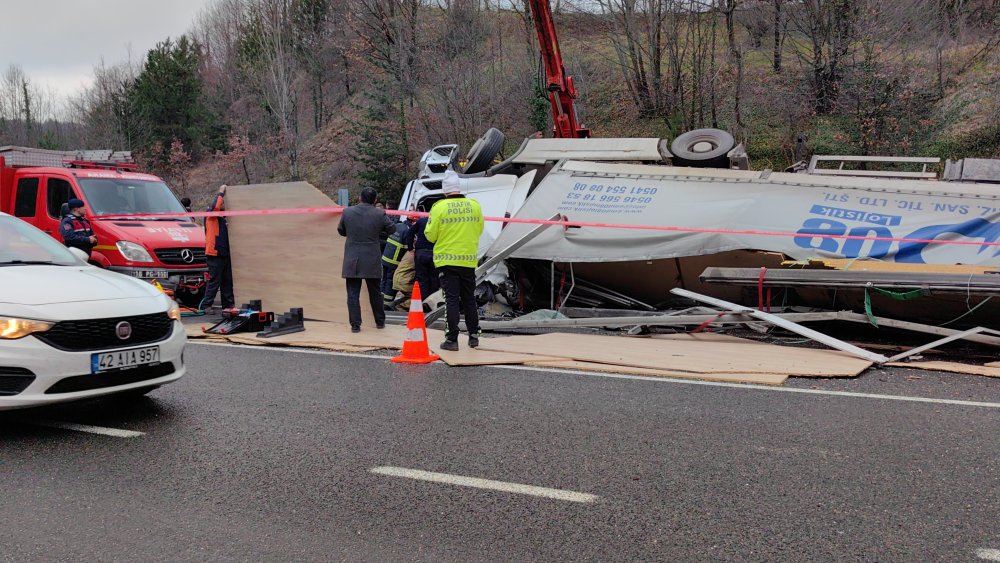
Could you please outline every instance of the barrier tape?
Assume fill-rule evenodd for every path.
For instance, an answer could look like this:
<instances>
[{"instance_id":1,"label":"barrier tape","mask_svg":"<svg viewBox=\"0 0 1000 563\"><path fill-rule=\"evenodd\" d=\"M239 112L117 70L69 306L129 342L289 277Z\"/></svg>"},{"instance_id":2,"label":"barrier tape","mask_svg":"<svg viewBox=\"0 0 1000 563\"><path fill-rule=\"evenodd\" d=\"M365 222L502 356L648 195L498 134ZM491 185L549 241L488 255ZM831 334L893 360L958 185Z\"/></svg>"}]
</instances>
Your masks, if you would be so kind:
<instances>
[{"instance_id":1,"label":"barrier tape","mask_svg":"<svg viewBox=\"0 0 1000 563\"><path fill-rule=\"evenodd\" d=\"M532 219L486 216L484 221L520 224L543 225L557 225L567 228L581 228L585 227L687 233L790 237L795 238L811 238L876 241L923 244L960 245L987 247L1000 247L1000 241L994 242L984 241L925 239L837 234L728 229L624 224L562 220ZM323 207L256 210L235 210L202 212L134 214L106 215L93 218L104 220L147 218L153 219L164 218L174 218L178 219L193 218L251 216L271 216L309 214L341 214L346 207L340 206ZM430 213L424 212L393 210L385 210L386 214L392 216L427 217Z\"/></svg>"}]
</instances>

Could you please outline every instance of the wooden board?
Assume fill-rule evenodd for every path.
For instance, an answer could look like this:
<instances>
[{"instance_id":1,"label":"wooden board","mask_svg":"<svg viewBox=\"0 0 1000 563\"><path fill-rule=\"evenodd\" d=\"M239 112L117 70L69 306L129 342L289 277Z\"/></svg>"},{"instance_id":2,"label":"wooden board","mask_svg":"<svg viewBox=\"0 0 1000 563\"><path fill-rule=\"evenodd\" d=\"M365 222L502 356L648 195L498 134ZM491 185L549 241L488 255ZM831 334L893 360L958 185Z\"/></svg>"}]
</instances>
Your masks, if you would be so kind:
<instances>
[{"instance_id":1,"label":"wooden board","mask_svg":"<svg viewBox=\"0 0 1000 563\"><path fill-rule=\"evenodd\" d=\"M341 276L345 239L336 232L340 214L309 213L296 215L254 216L238 216L229 218L229 232L235 291L238 304L261 298L265 309L280 314L294 307L302 307L307 319L348 322L345 283ZM228 210L328 207L336 205L331 199L307 182L238 186L229 186L226 195L226 205ZM374 329L374 319L366 299L362 299L363 326Z\"/></svg>"},{"instance_id":2,"label":"wooden board","mask_svg":"<svg viewBox=\"0 0 1000 563\"><path fill-rule=\"evenodd\" d=\"M721 342L751 344L767 344L767 343L751 339L742 338L720 333L704 332L699 333L685 333L663 334L653 334L650 338L659 339L674 340L696 342Z\"/></svg>"},{"instance_id":3,"label":"wooden board","mask_svg":"<svg viewBox=\"0 0 1000 563\"><path fill-rule=\"evenodd\" d=\"M567 356L574 360L606 364L693 373L752 374L783 374L793 376L854 377L872 365L869 362L838 351L818 349L783 347L760 343L696 342L665 339L642 339L563 333L550 333L536 336L519 336L483 340L481 347L488 350L518 353Z\"/></svg>"},{"instance_id":4,"label":"wooden board","mask_svg":"<svg viewBox=\"0 0 1000 563\"><path fill-rule=\"evenodd\" d=\"M460 348L459 352L440 350L436 343L432 342L431 347L448 366L472 366L514 364L523 364L531 362L558 361L566 361L566 358L528 354L501 352L470 348L465 345L464 339L460 339Z\"/></svg>"},{"instance_id":5,"label":"wooden board","mask_svg":"<svg viewBox=\"0 0 1000 563\"><path fill-rule=\"evenodd\" d=\"M953 362L937 361L927 361L925 362L896 362L885 364L890 366L935 371L958 373L1000 378L1000 367L993 367L989 365L972 365Z\"/></svg>"},{"instance_id":6,"label":"wooden board","mask_svg":"<svg viewBox=\"0 0 1000 563\"><path fill-rule=\"evenodd\" d=\"M528 362L527 365L607 373L620 373L634 375L715 381L775 385L781 385L787 380L788 376L783 374L732 374L718 373L708 374L643 368L567 360L549 361Z\"/></svg>"},{"instance_id":7,"label":"wooden board","mask_svg":"<svg viewBox=\"0 0 1000 563\"><path fill-rule=\"evenodd\" d=\"M995 367L1000 368L1000 362L990 362L985 364L986 367Z\"/></svg>"}]
</instances>

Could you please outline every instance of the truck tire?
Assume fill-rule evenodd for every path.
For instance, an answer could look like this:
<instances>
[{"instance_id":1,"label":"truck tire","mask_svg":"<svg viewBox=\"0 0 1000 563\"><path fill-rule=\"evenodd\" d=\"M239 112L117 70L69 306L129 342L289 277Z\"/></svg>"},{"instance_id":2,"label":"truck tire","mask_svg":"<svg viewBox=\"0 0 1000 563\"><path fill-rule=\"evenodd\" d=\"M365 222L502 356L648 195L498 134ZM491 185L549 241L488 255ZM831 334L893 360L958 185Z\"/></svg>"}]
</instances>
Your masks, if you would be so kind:
<instances>
[{"instance_id":1,"label":"truck tire","mask_svg":"<svg viewBox=\"0 0 1000 563\"><path fill-rule=\"evenodd\" d=\"M729 160L727 155L735 146L735 141L732 135L725 131L714 129L698 129L681 134L672 141L670 148L673 158L674 165L707 168L729 168Z\"/></svg>"},{"instance_id":2,"label":"truck tire","mask_svg":"<svg viewBox=\"0 0 1000 563\"><path fill-rule=\"evenodd\" d=\"M505 135L496 128L490 128L484 135L473 144L466 158L466 164L462 171L463 174L474 174L483 172L490 168L494 158L499 154L505 141Z\"/></svg>"}]
</instances>

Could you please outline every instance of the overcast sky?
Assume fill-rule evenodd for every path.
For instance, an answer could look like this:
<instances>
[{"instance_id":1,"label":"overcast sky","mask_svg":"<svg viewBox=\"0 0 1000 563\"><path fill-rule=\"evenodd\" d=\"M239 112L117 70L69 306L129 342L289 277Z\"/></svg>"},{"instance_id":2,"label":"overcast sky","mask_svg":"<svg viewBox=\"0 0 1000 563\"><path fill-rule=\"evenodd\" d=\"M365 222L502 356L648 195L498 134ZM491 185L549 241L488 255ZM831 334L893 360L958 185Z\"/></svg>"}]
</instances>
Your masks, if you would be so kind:
<instances>
[{"instance_id":1,"label":"overcast sky","mask_svg":"<svg viewBox=\"0 0 1000 563\"><path fill-rule=\"evenodd\" d=\"M48 84L64 97L75 93L90 83L93 67L103 59L109 65L128 59L130 50L134 59L142 59L151 47L169 37L175 38L189 30L195 17L212 0L0 0L0 18L3 22L0 40L0 73L12 63L21 65L30 79L41 84Z\"/></svg>"}]
</instances>

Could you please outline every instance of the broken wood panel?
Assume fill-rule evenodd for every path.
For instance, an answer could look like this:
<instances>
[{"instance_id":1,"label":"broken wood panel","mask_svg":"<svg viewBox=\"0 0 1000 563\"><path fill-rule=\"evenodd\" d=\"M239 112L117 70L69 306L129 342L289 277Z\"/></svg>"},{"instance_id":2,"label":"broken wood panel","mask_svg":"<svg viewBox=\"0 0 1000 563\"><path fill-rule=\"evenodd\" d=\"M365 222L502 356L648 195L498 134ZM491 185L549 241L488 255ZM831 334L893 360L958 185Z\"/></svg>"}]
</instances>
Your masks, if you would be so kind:
<instances>
[{"instance_id":1,"label":"broken wood panel","mask_svg":"<svg viewBox=\"0 0 1000 563\"><path fill-rule=\"evenodd\" d=\"M747 383L767 385L781 385L787 380L788 376L784 374L757 374L733 373L695 373L657 369L614 365L572 360L562 360L558 361L549 361L527 362L530 366L547 367L606 373L616 373L657 377L663 377L737 383Z\"/></svg>"},{"instance_id":2,"label":"broken wood panel","mask_svg":"<svg viewBox=\"0 0 1000 563\"><path fill-rule=\"evenodd\" d=\"M954 362L938 361L925 361L921 362L895 362L884 365L896 367L900 367L933 371L949 372L1000 378L1000 367L992 367L989 365L973 365Z\"/></svg>"},{"instance_id":3,"label":"broken wood panel","mask_svg":"<svg viewBox=\"0 0 1000 563\"><path fill-rule=\"evenodd\" d=\"M550 333L541 335L483 339L480 346L485 349L507 352L565 356L575 360L615 365L703 374L723 373L764 374L834 377L856 376L869 367L872 363L844 353L828 350L782 347L772 345L714 342L697 342L663 339L643 339L563 333Z\"/></svg>"}]
</instances>

